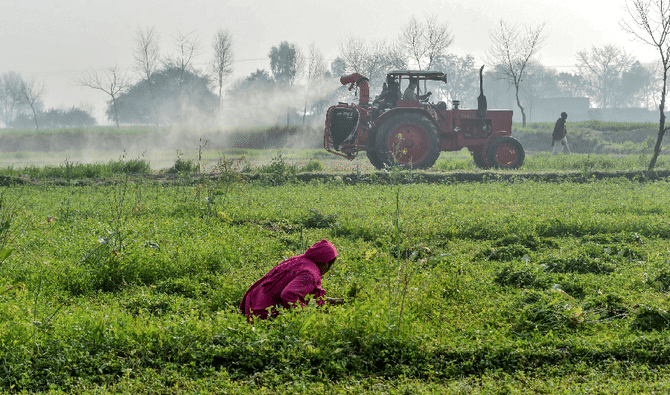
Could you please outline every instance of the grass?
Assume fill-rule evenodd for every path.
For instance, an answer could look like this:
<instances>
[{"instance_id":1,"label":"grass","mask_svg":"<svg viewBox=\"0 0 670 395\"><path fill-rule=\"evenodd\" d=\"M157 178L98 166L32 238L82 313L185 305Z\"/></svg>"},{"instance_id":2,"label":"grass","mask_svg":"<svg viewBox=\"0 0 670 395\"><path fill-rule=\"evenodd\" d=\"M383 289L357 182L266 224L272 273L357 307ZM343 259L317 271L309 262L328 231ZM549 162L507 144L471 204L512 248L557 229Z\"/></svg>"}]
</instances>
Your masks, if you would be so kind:
<instances>
[{"instance_id":1,"label":"grass","mask_svg":"<svg viewBox=\"0 0 670 395\"><path fill-rule=\"evenodd\" d=\"M12 253L0 265L1 388L8 391L132 392L271 393L346 392L454 393L598 391L602 393L633 393L643 387L662 391L668 387L667 347L668 209L661 199L668 187L667 182L634 182L618 179L580 183L550 183L530 181L455 184L355 185L321 181L271 183L220 177L187 184L174 180L152 181L131 175L110 185L59 186L47 183L5 188L5 198L11 208ZM341 254L335 269L323 279L330 296L347 298L345 306L284 312L276 321L248 325L235 309L245 289L280 260L303 251L305 245L325 237L334 242Z\"/></svg>"},{"instance_id":2,"label":"grass","mask_svg":"<svg viewBox=\"0 0 670 395\"><path fill-rule=\"evenodd\" d=\"M442 154L433 170L376 172L361 157L353 162L336 159L322 150L254 150L239 148L213 151L200 164L196 151L171 152L164 171L177 170L165 178L142 157L87 164L66 160L56 165L1 168L0 175L33 180L4 187L0 207L0 389L10 393L238 393L242 394L373 393L664 393L670 386L668 334L670 275L667 179L591 178L595 172L642 171L649 159L644 155L529 155L521 170L500 172L476 170L467 151ZM346 298L344 306L285 311L274 321L249 325L236 309L245 289L276 264L322 238L332 240L340 253L336 266L322 281L329 296ZM486 175L477 182L417 182L427 175L463 172ZM558 182L532 181L523 174L562 174ZM333 177L299 177L304 171ZM661 155L659 169L668 169L667 157ZM346 183L345 178L369 182Z\"/></svg>"},{"instance_id":3,"label":"grass","mask_svg":"<svg viewBox=\"0 0 670 395\"><path fill-rule=\"evenodd\" d=\"M658 124L654 123L620 122L601 121L595 120L589 120L591 121L570 122L570 128L576 130L580 129L604 132L632 132L647 129L658 130ZM513 131L529 133L535 133L539 131L552 133L554 126L554 122L529 122L524 128L519 124L514 124Z\"/></svg>"},{"instance_id":4,"label":"grass","mask_svg":"<svg viewBox=\"0 0 670 395\"><path fill-rule=\"evenodd\" d=\"M39 179L59 177L70 179L110 177L120 174L154 174L161 173L176 174L181 172L214 174L220 171L219 165L222 161L230 163L230 170L243 173L254 174L317 172L332 174L369 174L377 172L361 155L352 162L329 154L325 156L323 150L262 150L228 149L205 153L199 164L197 151L173 153L171 158L164 157L160 163L164 164L161 169L155 170L151 161L141 156L134 158L127 156L120 159L111 159L106 162L85 163L73 161L67 156L62 157L62 162L55 164L31 164L23 166L11 165L0 168L0 176L17 177L27 176L33 179ZM506 174L524 174L531 173L566 175L572 174L589 175L595 172L643 172L647 167L650 156L646 154L630 155L577 154L552 156L548 153L536 153L527 156L523 166L517 170L502 172ZM434 166L424 173L466 172L495 174L495 172L478 169L466 149L458 152L443 152ZM662 154L658 159L656 170L665 170L670 168L670 157ZM24 157L27 162L37 161L41 159L32 155Z\"/></svg>"}]
</instances>

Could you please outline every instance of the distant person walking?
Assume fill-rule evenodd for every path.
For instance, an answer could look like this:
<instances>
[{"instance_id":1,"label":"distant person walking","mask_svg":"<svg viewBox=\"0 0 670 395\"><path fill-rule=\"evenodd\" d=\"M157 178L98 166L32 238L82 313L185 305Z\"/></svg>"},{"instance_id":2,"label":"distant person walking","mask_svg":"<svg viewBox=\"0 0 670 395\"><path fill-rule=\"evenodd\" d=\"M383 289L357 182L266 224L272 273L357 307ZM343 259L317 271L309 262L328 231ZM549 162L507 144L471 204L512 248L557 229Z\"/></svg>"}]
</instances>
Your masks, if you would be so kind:
<instances>
[{"instance_id":1,"label":"distant person walking","mask_svg":"<svg viewBox=\"0 0 670 395\"><path fill-rule=\"evenodd\" d=\"M567 139L567 129L565 124L567 119L567 112L562 112L560 118L556 121L554 129L552 135L552 155L556 155L562 151L566 154L571 154L568 144Z\"/></svg>"}]
</instances>

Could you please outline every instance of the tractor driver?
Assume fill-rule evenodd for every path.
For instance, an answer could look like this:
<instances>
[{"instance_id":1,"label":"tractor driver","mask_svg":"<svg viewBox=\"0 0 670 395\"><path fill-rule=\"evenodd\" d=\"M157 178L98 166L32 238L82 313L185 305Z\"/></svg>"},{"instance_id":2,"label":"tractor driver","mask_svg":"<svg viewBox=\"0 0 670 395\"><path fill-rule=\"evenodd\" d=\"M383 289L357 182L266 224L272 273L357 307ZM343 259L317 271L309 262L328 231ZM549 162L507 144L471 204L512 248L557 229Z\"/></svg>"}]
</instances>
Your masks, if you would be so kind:
<instances>
[{"instance_id":1,"label":"tractor driver","mask_svg":"<svg viewBox=\"0 0 670 395\"><path fill-rule=\"evenodd\" d=\"M397 80L392 75L387 75L387 91L384 97L384 102L387 108L391 108L396 107L398 99L398 94L399 88Z\"/></svg>"},{"instance_id":2,"label":"tractor driver","mask_svg":"<svg viewBox=\"0 0 670 395\"><path fill-rule=\"evenodd\" d=\"M416 101L417 99L417 85L418 81L416 77L410 77L409 82L409 84L405 90L403 96L403 100L406 101Z\"/></svg>"},{"instance_id":3,"label":"tractor driver","mask_svg":"<svg viewBox=\"0 0 670 395\"><path fill-rule=\"evenodd\" d=\"M417 94L417 89L418 79L415 77L410 77L410 81L408 86L404 92L403 97L403 101L417 101L417 99L420 101L425 101L432 95L431 91L424 95Z\"/></svg>"},{"instance_id":4,"label":"tractor driver","mask_svg":"<svg viewBox=\"0 0 670 395\"><path fill-rule=\"evenodd\" d=\"M386 81L383 85L382 91L373 104L373 117L377 118L376 117L387 109L393 108L397 106L398 96L398 83L394 77L390 75L387 75Z\"/></svg>"}]
</instances>

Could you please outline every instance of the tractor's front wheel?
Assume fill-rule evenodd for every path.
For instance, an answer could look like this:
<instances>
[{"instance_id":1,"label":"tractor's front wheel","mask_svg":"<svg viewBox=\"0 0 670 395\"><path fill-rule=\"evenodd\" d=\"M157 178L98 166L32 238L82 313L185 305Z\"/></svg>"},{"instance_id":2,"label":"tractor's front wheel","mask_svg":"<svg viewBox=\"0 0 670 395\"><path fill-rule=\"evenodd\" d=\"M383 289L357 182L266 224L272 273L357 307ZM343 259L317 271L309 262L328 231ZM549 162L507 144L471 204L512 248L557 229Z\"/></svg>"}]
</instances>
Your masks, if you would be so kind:
<instances>
[{"instance_id":1,"label":"tractor's front wheel","mask_svg":"<svg viewBox=\"0 0 670 395\"><path fill-rule=\"evenodd\" d=\"M497 138L490 142L487 151L487 160L490 165L497 168L504 168L513 169L518 168L522 165L525 158L525 152L521 143L512 137L506 136Z\"/></svg>"},{"instance_id":2,"label":"tractor's front wheel","mask_svg":"<svg viewBox=\"0 0 670 395\"><path fill-rule=\"evenodd\" d=\"M488 169L491 167L488 163L485 156L483 148L479 148L477 149L473 149L471 152L472 156L476 166L479 168L484 169Z\"/></svg>"},{"instance_id":3,"label":"tractor's front wheel","mask_svg":"<svg viewBox=\"0 0 670 395\"><path fill-rule=\"evenodd\" d=\"M383 165L392 166L396 164L404 168L424 169L432 167L440 154L440 143L435 125L423 115L415 113L407 113L403 114L397 114L391 117L378 128L375 144L379 159Z\"/></svg>"}]
</instances>

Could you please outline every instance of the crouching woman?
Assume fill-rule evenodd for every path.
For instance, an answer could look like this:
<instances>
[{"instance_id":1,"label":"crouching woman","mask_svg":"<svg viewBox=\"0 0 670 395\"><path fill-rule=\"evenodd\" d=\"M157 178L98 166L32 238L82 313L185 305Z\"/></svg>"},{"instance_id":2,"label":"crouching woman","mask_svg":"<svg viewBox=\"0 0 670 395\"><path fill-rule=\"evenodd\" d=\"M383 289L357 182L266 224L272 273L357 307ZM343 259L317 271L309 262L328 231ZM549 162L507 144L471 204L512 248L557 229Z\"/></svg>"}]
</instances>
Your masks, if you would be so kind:
<instances>
[{"instance_id":1,"label":"crouching woman","mask_svg":"<svg viewBox=\"0 0 670 395\"><path fill-rule=\"evenodd\" d=\"M337 304L341 303L343 299L335 298L325 298L326 292L321 286L321 279L331 268L337 257L337 252L332 243L324 239L311 246L301 255L292 257L277 265L263 277L251 286L244 296L240 304L241 313L246 315L250 321L257 317L261 319L273 318L278 315L277 307L290 308L294 306L302 306L306 304L305 297L311 294L320 306L326 302Z\"/></svg>"}]
</instances>

